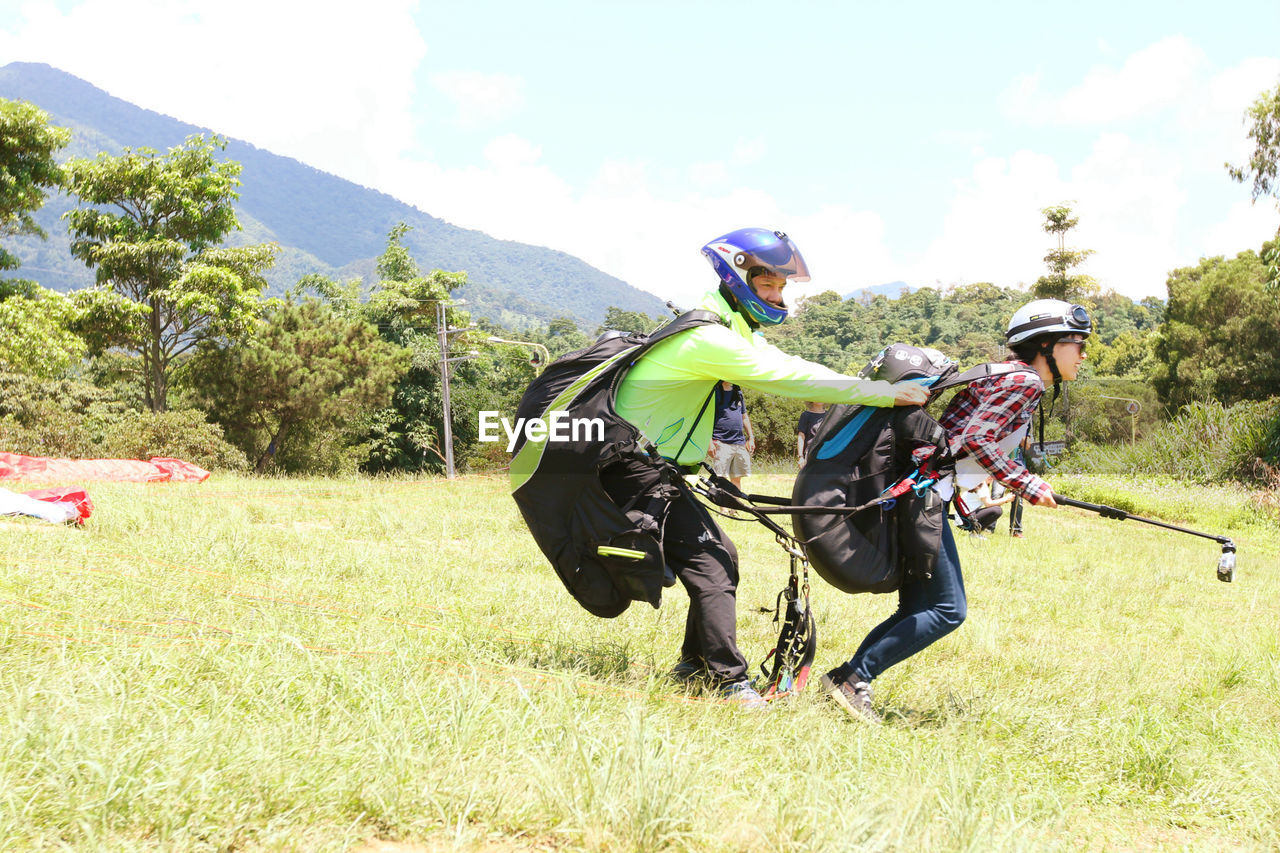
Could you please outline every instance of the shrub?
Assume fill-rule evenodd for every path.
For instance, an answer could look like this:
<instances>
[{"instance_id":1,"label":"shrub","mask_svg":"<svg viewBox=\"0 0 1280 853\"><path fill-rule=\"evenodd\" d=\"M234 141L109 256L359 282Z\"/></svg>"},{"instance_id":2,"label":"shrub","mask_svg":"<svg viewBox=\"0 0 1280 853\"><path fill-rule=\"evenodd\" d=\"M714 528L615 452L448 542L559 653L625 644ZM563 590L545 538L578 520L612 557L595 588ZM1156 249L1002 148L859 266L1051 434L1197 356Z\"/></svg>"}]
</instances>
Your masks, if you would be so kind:
<instances>
[{"instance_id":1,"label":"shrub","mask_svg":"<svg viewBox=\"0 0 1280 853\"><path fill-rule=\"evenodd\" d=\"M789 460L795 458L796 430L800 415L805 409L805 403L799 400L764 394L750 389L744 389L747 413L752 423L756 444L755 456L764 458Z\"/></svg>"},{"instance_id":2,"label":"shrub","mask_svg":"<svg viewBox=\"0 0 1280 853\"><path fill-rule=\"evenodd\" d=\"M1266 401L1247 401L1227 407L1216 401L1192 403L1182 408L1176 417L1155 431L1146 439L1132 446L1079 446L1062 462L1063 472L1113 473L1131 477L1163 475L1182 480L1205 484L1234 480L1246 483L1268 485L1272 471L1280 462L1280 398Z\"/></svg>"},{"instance_id":3,"label":"shrub","mask_svg":"<svg viewBox=\"0 0 1280 853\"><path fill-rule=\"evenodd\" d=\"M208 423L201 412L193 409L155 413L130 409L101 388L74 379L44 380L18 374L0 373L0 449L18 454L74 458L149 458L155 456L177 457L211 470L243 470L248 467L244 454L224 440L220 426Z\"/></svg>"},{"instance_id":4,"label":"shrub","mask_svg":"<svg viewBox=\"0 0 1280 853\"><path fill-rule=\"evenodd\" d=\"M99 448L103 456L115 458L146 459L157 456L176 457L210 470L248 470L248 461L244 453L227 442L220 426L208 422L202 412L192 409L159 413L130 411L107 426Z\"/></svg>"}]
</instances>

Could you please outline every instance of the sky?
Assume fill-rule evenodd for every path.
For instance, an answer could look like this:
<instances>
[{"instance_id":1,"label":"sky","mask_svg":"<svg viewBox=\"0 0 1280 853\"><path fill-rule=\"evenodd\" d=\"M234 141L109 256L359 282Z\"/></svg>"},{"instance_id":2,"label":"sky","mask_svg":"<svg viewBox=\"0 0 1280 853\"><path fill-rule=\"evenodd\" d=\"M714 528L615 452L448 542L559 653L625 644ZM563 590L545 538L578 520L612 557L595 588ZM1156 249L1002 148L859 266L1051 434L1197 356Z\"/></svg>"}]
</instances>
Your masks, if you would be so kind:
<instances>
[{"instance_id":1,"label":"sky","mask_svg":"<svg viewBox=\"0 0 1280 853\"><path fill-rule=\"evenodd\" d=\"M1164 297L1167 273L1206 257L1256 249L1280 227L1275 199L1250 200L1249 187L1230 181L1223 163L1245 163L1251 150L1243 114L1259 94L1280 84L1280 0L1032 3L700 0L543 0L537 3L488 0L310 0L0 0L0 62L45 61L139 106L237 138L390 195L456 225L567 252L642 289L686 306L714 282L699 248L722 233L750 225L785 230L803 251L814 280L792 288L797 296L901 281L916 287L988 282L1025 287L1045 272L1044 255L1057 245L1042 229L1044 207L1066 203L1080 216L1068 246L1095 252L1078 271L1131 298Z\"/></svg>"}]
</instances>

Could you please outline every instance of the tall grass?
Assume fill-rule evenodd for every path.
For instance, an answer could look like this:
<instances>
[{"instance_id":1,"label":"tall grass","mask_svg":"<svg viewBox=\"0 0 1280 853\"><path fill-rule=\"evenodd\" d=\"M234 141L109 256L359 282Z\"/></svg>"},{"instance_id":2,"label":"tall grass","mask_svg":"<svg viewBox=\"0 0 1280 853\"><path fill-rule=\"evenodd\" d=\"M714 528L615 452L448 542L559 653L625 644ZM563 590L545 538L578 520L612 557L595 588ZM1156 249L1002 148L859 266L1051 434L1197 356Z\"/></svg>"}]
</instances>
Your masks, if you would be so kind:
<instances>
[{"instance_id":1,"label":"tall grass","mask_svg":"<svg viewBox=\"0 0 1280 853\"><path fill-rule=\"evenodd\" d=\"M861 726L833 708L813 689L767 714L749 714L679 689L663 675L677 654L687 599L675 588L658 611L638 604L615 620L596 620L574 605L526 534L500 478L475 476L454 481L286 480L216 477L201 485L91 485L97 512L83 531L23 520L0 521L0 838L4 849L161 850L345 850L376 840L423 844L427 850L1267 850L1280 846L1280 652L1275 628L1280 534L1248 511L1248 493L1233 489L1182 489L1177 497L1129 491L1122 481L1075 476L1063 486L1150 502L1175 501L1199 520L1217 524L1240 545L1239 581L1218 584L1212 543L1069 511L1027 510L1025 538L960 539L971 617L958 632L886 674L876 685L884 727ZM728 522L741 553L740 642L750 658L761 659L776 635L770 610L787 571L786 557L761 527ZM863 633L892 609L892 598L843 595L814 579L820 671L848 657ZM788 494L789 477L775 472L747 479L753 491Z\"/></svg>"},{"instance_id":2,"label":"tall grass","mask_svg":"<svg viewBox=\"0 0 1280 853\"><path fill-rule=\"evenodd\" d=\"M1143 478L1155 474L1199 484L1214 484L1229 481L1257 482L1277 488L1276 468L1280 466L1280 398L1267 401L1239 403L1228 407L1217 401L1197 402L1184 407L1177 416L1154 431L1150 437L1131 445L1086 446L1074 452L1064 467L1072 471L1104 472Z\"/></svg>"}]
</instances>

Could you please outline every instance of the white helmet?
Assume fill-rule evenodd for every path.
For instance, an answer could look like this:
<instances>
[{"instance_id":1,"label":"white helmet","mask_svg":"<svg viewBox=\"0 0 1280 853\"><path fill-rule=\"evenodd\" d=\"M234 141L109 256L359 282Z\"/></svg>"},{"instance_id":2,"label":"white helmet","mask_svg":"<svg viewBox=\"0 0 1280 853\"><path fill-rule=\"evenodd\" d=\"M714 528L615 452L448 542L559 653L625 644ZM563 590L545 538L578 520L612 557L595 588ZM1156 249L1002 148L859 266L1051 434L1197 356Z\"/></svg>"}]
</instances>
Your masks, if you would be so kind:
<instances>
[{"instance_id":1,"label":"white helmet","mask_svg":"<svg viewBox=\"0 0 1280 853\"><path fill-rule=\"evenodd\" d=\"M1082 306L1055 299L1037 299L1019 308L1010 319L1006 334L1007 343L1011 346L1041 335L1052 333L1076 333L1086 337L1092 333L1092 324L1088 311Z\"/></svg>"}]
</instances>

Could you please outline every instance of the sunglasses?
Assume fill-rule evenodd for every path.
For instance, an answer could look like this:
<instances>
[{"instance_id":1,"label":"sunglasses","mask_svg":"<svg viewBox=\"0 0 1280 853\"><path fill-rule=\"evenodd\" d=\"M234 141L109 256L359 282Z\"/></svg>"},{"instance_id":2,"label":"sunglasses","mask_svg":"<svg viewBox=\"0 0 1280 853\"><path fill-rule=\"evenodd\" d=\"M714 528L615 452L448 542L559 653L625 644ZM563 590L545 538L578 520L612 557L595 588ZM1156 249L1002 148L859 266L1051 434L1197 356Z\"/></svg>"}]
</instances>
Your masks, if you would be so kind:
<instances>
[{"instance_id":1,"label":"sunglasses","mask_svg":"<svg viewBox=\"0 0 1280 853\"><path fill-rule=\"evenodd\" d=\"M1068 344L1077 346L1081 354L1085 354L1087 345L1086 341L1082 340L1063 339L1058 341L1059 344Z\"/></svg>"}]
</instances>

